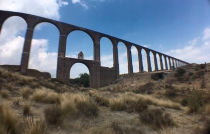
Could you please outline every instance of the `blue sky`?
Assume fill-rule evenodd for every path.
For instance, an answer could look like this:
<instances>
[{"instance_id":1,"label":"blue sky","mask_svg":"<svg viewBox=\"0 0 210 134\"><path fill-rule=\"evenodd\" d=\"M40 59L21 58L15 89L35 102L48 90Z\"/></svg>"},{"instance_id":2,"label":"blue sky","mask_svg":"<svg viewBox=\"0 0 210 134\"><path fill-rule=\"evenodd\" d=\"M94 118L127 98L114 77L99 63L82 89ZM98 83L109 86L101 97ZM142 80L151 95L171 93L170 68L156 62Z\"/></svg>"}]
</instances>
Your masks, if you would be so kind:
<instances>
[{"instance_id":1,"label":"blue sky","mask_svg":"<svg viewBox=\"0 0 210 134\"><path fill-rule=\"evenodd\" d=\"M16 11L41 16L93 30L123 39L167 54L184 60L191 63L198 63L209 62L210 40L210 2L207 0L127 0L47 0L43 2L43 0L35 0L31 1L23 0L0 0L0 10ZM36 27L33 38L31 52L29 67L41 70L42 71L49 71L54 76L55 76L57 49L58 49L59 33L55 26L48 23L43 23ZM25 22L19 18L15 17L7 20L3 26L3 30L0 35L0 57L1 59L0 64L19 64L20 55L24 38L26 26ZM75 31L68 35L66 57L77 57L78 52L83 51L86 59L93 59L93 43L88 35L80 31ZM100 41L101 47L101 64L104 66L112 67L113 63L112 58L112 48L111 43L108 39L104 38ZM120 73L127 73L127 63L125 46L120 43L118 47L119 51ZM87 68L83 65L76 64L71 71L71 77L77 77L79 73L88 72ZM137 54L135 49L132 49L134 71L138 73ZM145 54L143 53L145 70L146 66Z\"/></svg>"}]
</instances>

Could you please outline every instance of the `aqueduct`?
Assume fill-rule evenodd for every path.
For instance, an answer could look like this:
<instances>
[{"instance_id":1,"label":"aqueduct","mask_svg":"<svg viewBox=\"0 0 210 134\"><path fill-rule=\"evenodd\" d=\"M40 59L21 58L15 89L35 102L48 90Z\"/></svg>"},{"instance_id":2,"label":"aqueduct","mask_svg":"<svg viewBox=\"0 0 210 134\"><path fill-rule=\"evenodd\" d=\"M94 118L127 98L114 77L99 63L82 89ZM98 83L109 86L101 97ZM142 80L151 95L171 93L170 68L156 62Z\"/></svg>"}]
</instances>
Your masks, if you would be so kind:
<instances>
[{"instance_id":1,"label":"aqueduct","mask_svg":"<svg viewBox=\"0 0 210 134\"><path fill-rule=\"evenodd\" d=\"M165 64L165 69L168 70L172 69L172 67L179 67L187 65L189 63L162 53L127 41L105 34L84 28L61 22L41 17L33 15L22 13L16 12L4 11L0 10L0 34L4 21L10 17L14 16L18 16L22 18L26 21L27 25L27 32L26 30L25 40L23 48L21 61L20 66L20 70L22 74L27 74L29 60L31 44L34 30L35 26L42 22L46 22L50 23L54 25L58 28L60 34L59 41L57 68L56 78L62 81L67 82L69 81L70 71L71 67L76 63L81 63L85 64L88 68L90 73L90 87L98 87L108 85L119 77L119 69L118 48L118 43L121 42L125 44L127 51L128 70L128 74L133 74L133 68L131 50L132 45L137 48L138 54L139 72L144 72L143 65L142 54L142 50L145 50L147 59L148 72L152 72L150 53L154 55L154 63L155 71L164 70L163 66L163 59ZM84 32L88 34L91 38L94 44L93 51L94 53L93 60L86 60L82 59L70 58L65 57L66 49L66 45L67 35L75 30L79 30ZM100 39L104 37L108 38L111 42L113 46L113 67L111 68L101 66L100 55ZM159 56L160 69L158 66L157 55Z\"/></svg>"}]
</instances>

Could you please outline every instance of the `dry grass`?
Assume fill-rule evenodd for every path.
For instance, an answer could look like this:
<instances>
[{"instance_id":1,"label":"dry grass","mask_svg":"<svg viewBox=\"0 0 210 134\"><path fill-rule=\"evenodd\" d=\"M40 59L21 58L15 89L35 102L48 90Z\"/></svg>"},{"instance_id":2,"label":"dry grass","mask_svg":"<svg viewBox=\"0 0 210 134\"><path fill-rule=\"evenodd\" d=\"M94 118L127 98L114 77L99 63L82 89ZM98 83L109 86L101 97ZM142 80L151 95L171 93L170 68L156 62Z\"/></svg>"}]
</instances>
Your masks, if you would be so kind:
<instances>
[{"instance_id":1,"label":"dry grass","mask_svg":"<svg viewBox=\"0 0 210 134\"><path fill-rule=\"evenodd\" d=\"M9 98L10 94L8 90L4 89L3 88L0 92L1 96L4 98Z\"/></svg>"},{"instance_id":2,"label":"dry grass","mask_svg":"<svg viewBox=\"0 0 210 134\"><path fill-rule=\"evenodd\" d=\"M165 127L174 126L175 124L174 122L168 113L164 113L161 109L147 109L145 110L139 114L139 115L141 122L150 126L155 130L161 129Z\"/></svg>"},{"instance_id":3,"label":"dry grass","mask_svg":"<svg viewBox=\"0 0 210 134\"><path fill-rule=\"evenodd\" d=\"M59 94L54 92L51 90L45 89L47 88L44 88L40 89L36 89L32 96L32 100L37 101L35 102L39 102L53 104L55 103L56 104L60 104L60 96Z\"/></svg>"},{"instance_id":4,"label":"dry grass","mask_svg":"<svg viewBox=\"0 0 210 134\"><path fill-rule=\"evenodd\" d=\"M60 125L63 121L64 117L63 119L63 114L60 106L59 105L55 105L50 107L46 109L45 109L44 113L45 115L45 119L47 123L54 125Z\"/></svg>"},{"instance_id":5,"label":"dry grass","mask_svg":"<svg viewBox=\"0 0 210 134\"><path fill-rule=\"evenodd\" d=\"M8 104L4 103L3 102L0 106L0 127L1 125L0 129L1 128L8 133L13 134L19 134L18 127L18 121L17 117L10 107L9 106Z\"/></svg>"},{"instance_id":6,"label":"dry grass","mask_svg":"<svg viewBox=\"0 0 210 134\"><path fill-rule=\"evenodd\" d=\"M24 130L24 134L47 134L49 133L47 127L46 122L43 120L35 120L32 118L27 118L25 132Z\"/></svg>"},{"instance_id":7,"label":"dry grass","mask_svg":"<svg viewBox=\"0 0 210 134\"><path fill-rule=\"evenodd\" d=\"M22 91L21 89L21 94L24 99L28 99L32 91L31 91L30 87L23 87Z\"/></svg>"},{"instance_id":8,"label":"dry grass","mask_svg":"<svg viewBox=\"0 0 210 134\"><path fill-rule=\"evenodd\" d=\"M111 110L114 111L122 111L126 109L126 107L125 102L123 98L113 98L109 100Z\"/></svg>"},{"instance_id":9,"label":"dry grass","mask_svg":"<svg viewBox=\"0 0 210 134\"><path fill-rule=\"evenodd\" d=\"M29 102L26 102L23 107L23 115L26 116L31 115L31 111L30 104Z\"/></svg>"}]
</instances>

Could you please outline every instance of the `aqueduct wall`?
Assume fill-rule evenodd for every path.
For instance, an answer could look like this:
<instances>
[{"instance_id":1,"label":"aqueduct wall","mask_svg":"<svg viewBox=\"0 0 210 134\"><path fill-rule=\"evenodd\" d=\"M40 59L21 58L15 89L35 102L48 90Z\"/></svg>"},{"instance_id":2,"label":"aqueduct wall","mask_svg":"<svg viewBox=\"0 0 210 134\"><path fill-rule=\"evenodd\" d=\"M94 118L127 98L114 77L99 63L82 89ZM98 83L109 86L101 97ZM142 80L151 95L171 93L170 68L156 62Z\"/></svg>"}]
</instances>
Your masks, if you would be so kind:
<instances>
[{"instance_id":1,"label":"aqueduct wall","mask_svg":"<svg viewBox=\"0 0 210 134\"><path fill-rule=\"evenodd\" d=\"M164 70L163 66L163 59L165 64L165 68L168 70L172 69L172 67L179 67L187 65L189 63L162 53L124 40L105 34L84 28L61 22L41 17L33 15L22 13L16 12L4 11L0 10L0 34L1 32L2 26L5 20L13 16L18 16L22 18L26 21L27 25L27 29L25 37L25 40L23 48L21 61L20 66L21 73L27 74L29 59L31 44L34 30L35 26L42 22L48 22L54 25L58 28L60 36L59 38L59 42L56 78L62 81L69 81L69 75L71 67L76 63L81 63L85 64L88 68L90 72L90 87L98 87L107 85L111 82L119 77L119 71L118 48L118 43L121 42L125 44L127 51L128 70L128 74L133 74L133 68L131 50L132 46L136 47L138 52L139 72L144 72L143 66L142 53L143 48L146 51L148 72L152 72L151 66L151 62L154 62L155 70L156 71L160 70ZM93 60L88 60L69 58L65 57L66 49L66 43L68 34L76 30L80 30L88 34L91 38L94 44L94 56ZM104 37L108 38L112 42L113 48L113 67L111 68L102 67L100 60L100 39ZM158 68L157 55L159 55L160 68ZM150 54L151 52L154 57L154 61L151 61ZM169 66L167 65L169 60Z\"/></svg>"}]
</instances>

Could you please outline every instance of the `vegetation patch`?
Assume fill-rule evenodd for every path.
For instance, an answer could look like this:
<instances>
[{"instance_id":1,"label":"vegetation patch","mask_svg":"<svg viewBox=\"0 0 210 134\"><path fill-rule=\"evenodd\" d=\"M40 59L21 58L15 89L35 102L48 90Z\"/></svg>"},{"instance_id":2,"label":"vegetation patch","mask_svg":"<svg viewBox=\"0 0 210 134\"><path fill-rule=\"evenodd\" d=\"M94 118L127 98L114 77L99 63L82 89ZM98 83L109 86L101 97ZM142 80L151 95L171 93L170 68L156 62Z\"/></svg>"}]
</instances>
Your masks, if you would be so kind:
<instances>
[{"instance_id":1,"label":"vegetation patch","mask_svg":"<svg viewBox=\"0 0 210 134\"><path fill-rule=\"evenodd\" d=\"M168 113L164 113L161 109L147 109L139 113L139 115L141 122L146 124L150 126L155 130L162 129L166 127L174 126L175 124L171 117Z\"/></svg>"}]
</instances>

